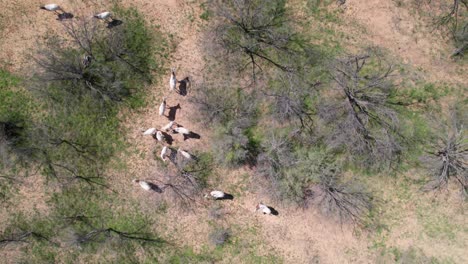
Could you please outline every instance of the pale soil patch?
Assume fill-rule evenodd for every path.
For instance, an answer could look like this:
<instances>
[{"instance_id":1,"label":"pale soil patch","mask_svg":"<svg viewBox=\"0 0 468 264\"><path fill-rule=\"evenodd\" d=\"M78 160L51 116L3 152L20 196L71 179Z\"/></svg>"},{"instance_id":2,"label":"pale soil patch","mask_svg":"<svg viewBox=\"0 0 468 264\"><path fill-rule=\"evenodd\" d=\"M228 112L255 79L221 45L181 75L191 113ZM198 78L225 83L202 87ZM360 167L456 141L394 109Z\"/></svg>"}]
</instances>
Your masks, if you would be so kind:
<instances>
[{"instance_id":1,"label":"pale soil patch","mask_svg":"<svg viewBox=\"0 0 468 264\"><path fill-rule=\"evenodd\" d=\"M403 63L421 71L427 81L438 82L442 81L451 84L461 84L466 86L468 82L465 74L468 70L468 66L456 64L449 57L454 48L447 37L443 36L421 20L416 13L416 11L410 12L409 8L396 7L396 1L388 0L369 0L365 1L355 0L348 0L345 7L344 14L347 20L357 20L365 29L365 33L358 36L368 41L368 45L373 45L387 49L394 55L400 57ZM360 43L365 43L366 41L359 40Z\"/></svg>"},{"instance_id":2,"label":"pale soil patch","mask_svg":"<svg viewBox=\"0 0 468 264\"><path fill-rule=\"evenodd\" d=\"M421 249L426 256L436 258L440 260L451 260L457 263L466 263L468 260L464 252L467 246L468 236L466 211L468 207L463 203L456 186L450 186L449 191L444 191L440 193L423 193L414 185L410 183L414 180L419 181L423 176L413 172L411 176L400 179L387 179L381 178L377 181L370 183L376 190L383 190L380 196L383 200L381 218L382 232L371 238L379 249L385 250L395 248L401 251L414 247Z\"/></svg>"}]
</instances>

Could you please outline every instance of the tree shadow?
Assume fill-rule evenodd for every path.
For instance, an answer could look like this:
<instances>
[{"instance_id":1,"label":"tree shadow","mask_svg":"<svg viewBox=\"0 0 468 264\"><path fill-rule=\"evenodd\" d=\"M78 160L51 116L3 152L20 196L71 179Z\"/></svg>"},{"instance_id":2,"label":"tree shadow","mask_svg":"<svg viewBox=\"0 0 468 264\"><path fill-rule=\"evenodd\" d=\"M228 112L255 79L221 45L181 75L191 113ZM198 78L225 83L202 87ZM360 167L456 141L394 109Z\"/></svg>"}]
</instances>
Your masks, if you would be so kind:
<instances>
[{"instance_id":1,"label":"tree shadow","mask_svg":"<svg viewBox=\"0 0 468 264\"><path fill-rule=\"evenodd\" d=\"M187 77L180 81L179 82L179 86L178 90L180 95L185 96L188 94L188 89L190 85L190 82L189 77Z\"/></svg>"},{"instance_id":2,"label":"tree shadow","mask_svg":"<svg viewBox=\"0 0 468 264\"><path fill-rule=\"evenodd\" d=\"M181 109L180 104L178 104L175 106L169 107L169 111L168 116L169 121L175 121L176 115L177 110L180 109Z\"/></svg>"},{"instance_id":3,"label":"tree shadow","mask_svg":"<svg viewBox=\"0 0 468 264\"><path fill-rule=\"evenodd\" d=\"M109 29L111 29L124 23L123 22L123 21L116 19L112 19L112 21L108 22L107 27Z\"/></svg>"},{"instance_id":4,"label":"tree shadow","mask_svg":"<svg viewBox=\"0 0 468 264\"><path fill-rule=\"evenodd\" d=\"M200 136L199 134L192 131L191 130L189 134L183 134L184 140L184 141L188 139L199 139L201 138L201 134Z\"/></svg>"},{"instance_id":5,"label":"tree shadow","mask_svg":"<svg viewBox=\"0 0 468 264\"><path fill-rule=\"evenodd\" d=\"M275 209L273 207L267 206L271 211L271 214L277 216L279 215L279 212Z\"/></svg>"},{"instance_id":6,"label":"tree shadow","mask_svg":"<svg viewBox=\"0 0 468 264\"><path fill-rule=\"evenodd\" d=\"M65 13L58 14L57 16L57 20L62 21L67 19L71 19L75 16L71 13L63 12Z\"/></svg>"}]
</instances>

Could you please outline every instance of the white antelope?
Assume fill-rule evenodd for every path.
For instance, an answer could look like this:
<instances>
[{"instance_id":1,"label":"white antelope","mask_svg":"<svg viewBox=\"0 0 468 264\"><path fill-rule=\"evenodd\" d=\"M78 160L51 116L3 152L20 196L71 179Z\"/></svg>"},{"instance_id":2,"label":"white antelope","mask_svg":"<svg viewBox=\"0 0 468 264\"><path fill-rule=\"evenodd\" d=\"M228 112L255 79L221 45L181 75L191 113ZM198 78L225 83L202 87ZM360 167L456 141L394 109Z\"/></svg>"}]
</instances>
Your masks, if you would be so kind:
<instances>
[{"instance_id":1,"label":"white antelope","mask_svg":"<svg viewBox=\"0 0 468 264\"><path fill-rule=\"evenodd\" d=\"M271 215L272 213L271 209L267 206L262 203L259 203L256 207L256 211L260 211L264 214Z\"/></svg>"},{"instance_id":2,"label":"white antelope","mask_svg":"<svg viewBox=\"0 0 468 264\"><path fill-rule=\"evenodd\" d=\"M174 91L176 87L177 80L176 77L175 68L171 68L171 74L169 83L170 87L170 91Z\"/></svg>"},{"instance_id":3,"label":"white antelope","mask_svg":"<svg viewBox=\"0 0 468 264\"><path fill-rule=\"evenodd\" d=\"M161 130L166 131L166 132L171 129L174 123L174 121L172 121L170 122L161 128Z\"/></svg>"},{"instance_id":4,"label":"white antelope","mask_svg":"<svg viewBox=\"0 0 468 264\"><path fill-rule=\"evenodd\" d=\"M174 131L180 134L189 135L191 133L190 130L187 129L183 127L177 127L173 129L175 130Z\"/></svg>"},{"instance_id":5,"label":"white antelope","mask_svg":"<svg viewBox=\"0 0 468 264\"><path fill-rule=\"evenodd\" d=\"M227 195L227 194L221 191L216 190L209 192L209 196L208 194L205 194L205 198L209 198L210 196L214 199L216 200L217 199L222 199L226 197Z\"/></svg>"},{"instance_id":6,"label":"white antelope","mask_svg":"<svg viewBox=\"0 0 468 264\"><path fill-rule=\"evenodd\" d=\"M157 129L155 128L151 128L147 129L147 130L143 132L143 135L152 135L156 133Z\"/></svg>"},{"instance_id":7,"label":"white antelope","mask_svg":"<svg viewBox=\"0 0 468 264\"><path fill-rule=\"evenodd\" d=\"M166 157L168 149L167 146L164 146L161 151L160 158L161 156L161 158L164 162L166 161Z\"/></svg>"},{"instance_id":8,"label":"white antelope","mask_svg":"<svg viewBox=\"0 0 468 264\"><path fill-rule=\"evenodd\" d=\"M47 5L40 6L40 10L41 9L48 11L52 11L57 13L58 10L63 11L62 9L59 5L55 4L45 4Z\"/></svg>"},{"instance_id":9,"label":"white antelope","mask_svg":"<svg viewBox=\"0 0 468 264\"><path fill-rule=\"evenodd\" d=\"M111 18L111 12L106 11L104 12L99 13L95 15L94 14L94 18L105 20L108 20L106 19Z\"/></svg>"},{"instance_id":10,"label":"white antelope","mask_svg":"<svg viewBox=\"0 0 468 264\"><path fill-rule=\"evenodd\" d=\"M158 130L156 133L156 139L161 142L164 140L164 136L161 131Z\"/></svg>"},{"instance_id":11,"label":"white antelope","mask_svg":"<svg viewBox=\"0 0 468 264\"><path fill-rule=\"evenodd\" d=\"M190 160L194 159L194 157L189 153L185 151L180 148L178 148L177 152L179 153L184 157Z\"/></svg>"},{"instance_id":12,"label":"white antelope","mask_svg":"<svg viewBox=\"0 0 468 264\"><path fill-rule=\"evenodd\" d=\"M137 183L141 186L140 187L147 191L150 191L152 189L150 184L149 183L145 181L139 180L133 179L135 180L132 180L133 183Z\"/></svg>"},{"instance_id":13,"label":"white antelope","mask_svg":"<svg viewBox=\"0 0 468 264\"><path fill-rule=\"evenodd\" d=\"M159 115L162 116L163 116L166 108L166 97L163 97L163 100L159 107Z\"/></svg>"}]
</instances>

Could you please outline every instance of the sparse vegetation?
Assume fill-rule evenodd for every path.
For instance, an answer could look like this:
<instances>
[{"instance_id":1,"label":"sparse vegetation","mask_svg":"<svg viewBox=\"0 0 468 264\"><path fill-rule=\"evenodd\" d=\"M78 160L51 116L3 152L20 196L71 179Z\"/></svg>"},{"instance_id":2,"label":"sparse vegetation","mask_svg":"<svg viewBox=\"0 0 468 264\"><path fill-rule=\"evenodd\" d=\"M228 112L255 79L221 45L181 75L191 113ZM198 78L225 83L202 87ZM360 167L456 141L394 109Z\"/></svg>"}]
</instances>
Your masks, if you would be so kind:
<instances>
[{"instance_id":1,"label":"sparse vegetation","mask_svg":"<svg viewBox=\"0 0 468 264\"><path fill-rule=\"evenodd\" d=\"M31 6L23 0L0 15L0 30L7 29L5 51L0 52L0 204L0 249L10 263L226 263L317 263L326 262L427 263L465 263L464 248L468 230L463 226L468 188L466 132L465 60L461 59L466 48L466 1L388 0L366 2L325 0L220 0L150 3L113 2L112 17L105 20L91 18L77 2L63 8L76 12L72 19L55 20L56 13L43 11L22 21ZM164 141L140 135L149 127L161 128L168 120L194 131L189 137L164 128ZM40 41L30 49L28 59L20 54L21 47L10 48L12 41L24 44L32 36ZM436 38L449 33L458 49L448 57L447 47ZM168 92L169 67L177 72L176 88ZM229 193L229 199L206 199L213 190ZM45 33L38 21L46 17L55 23ZM268 205L273 214L255 211L255 204ZM163 97L168 106L157 115L155 110ZM26 24L38 32L23 32ZM454 190L462 190L462 201ZM93 10L102 8L87 2ZM425 15L437 19L427 22ZM415 4L422 13L415 14Z\"/></svg>"},{"instance_id":2,"label":"sparse vegetation","mask_svg":"<svg viewBox=\"0 0 468 264\"><path fill-rule=\"evenodd\" d=\"M210 238L212 243L217 246L221 246L227 242L228 242L229 238L230 238L231 234L230 230L224 229L216 229L210 234Z\"/></svg>"},{"instance_id":3,"label":"sparse vegetation","mask_svg":"<svg viewBox=\"0 0 468 264\"><path fill-rule=\"evenodd\" d=\"M438 29L444 29L453 40L457 48L451 55L451 57L458 56L463 56L468 48L468 2L465 0L455 0L434 2L427 0L417 0L415 3L418 9L421 10L427 11L429 16L433 19L434 26Z\"/></svg>"}]
</instances>

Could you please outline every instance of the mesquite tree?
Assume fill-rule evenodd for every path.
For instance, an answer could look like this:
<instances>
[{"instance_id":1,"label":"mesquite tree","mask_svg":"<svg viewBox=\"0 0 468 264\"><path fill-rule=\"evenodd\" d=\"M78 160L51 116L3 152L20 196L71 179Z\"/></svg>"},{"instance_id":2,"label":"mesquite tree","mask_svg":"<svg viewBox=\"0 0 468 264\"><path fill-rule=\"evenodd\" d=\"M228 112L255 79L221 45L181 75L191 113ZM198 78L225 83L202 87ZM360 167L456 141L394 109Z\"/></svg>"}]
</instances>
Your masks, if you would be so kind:
<instances>
[{"instance_id":1,"label":"mesquite tree","mask_svg":"<svg viewBox=\"0 0 468 264\"><path fill-rule=\"evenodd\" d=\"M291 25L292 19L287 14L284 0L275 0L271 1L261 0L219 0L212 3L213 9L218 18L217 24L214 33L215 42L222 48L224 54L229 54L228 58L234 61L238 70L242 71L250 68L254 79L258 71L262 71L267 65L275 67L283 71L293 71L294 62L293 58L300 48L297 35Z\"/></svg>"},{"instance_id":2,"label":"mesquite tree","mask_svg":"<svg viewBox=\"0 0 468 264\"><path fill-rule=\"evenodd\" d=\"M342 149L349 154L352 160L357 161L361 160L367 167L389 165L397 159L402 149L400 142L401 137L398 131L399 120L396 111L390 107L388 100L391 92L395 87L391 79L393 68L385 64L378 55L361 55L359 56L350 56L337 60L332 66L332 75L336 88L325 95L319 108L319 115L330 130L326 132L325 138L327 145L334 149Z\"/></svg>"},{"instance_id":3,"label":"mesquite tree","mask_svg":"<svg viewBox=\"0 0 468 264\"><path fill-rule=\"evenodd\" d=\"M463 114L459 114L454 110L451 111L449 121L445 123L438 121L437 126L436 135L430 144L430 148L425 155L421 158L433 179L425 186L425 190L438 190L446 187L450 179L454 179L460 186L462 192L465 197L468 193L468 175L467 171L468 157L468 144L464 127L466 124L466 119L463 118Z\"/></svg>"}]
</instances>

